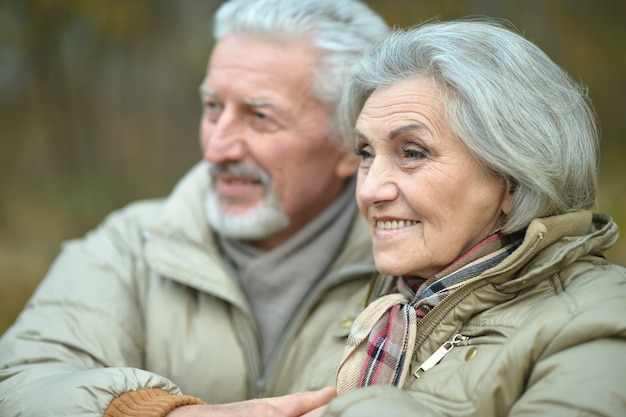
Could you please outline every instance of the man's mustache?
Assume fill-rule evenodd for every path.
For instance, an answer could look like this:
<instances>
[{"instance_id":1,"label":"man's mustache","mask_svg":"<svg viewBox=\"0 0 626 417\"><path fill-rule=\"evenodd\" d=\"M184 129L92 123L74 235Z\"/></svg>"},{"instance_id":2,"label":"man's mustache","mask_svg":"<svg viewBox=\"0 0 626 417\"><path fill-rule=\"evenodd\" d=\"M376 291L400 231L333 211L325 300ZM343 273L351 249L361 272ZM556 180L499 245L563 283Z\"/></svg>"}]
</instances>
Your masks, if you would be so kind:
<instances>
[{"instance_id":1,"label":"man's mustache","mask_svg":"<svg viewBox=\"0 0 626 417\"><path fill-rule=\"evenodd\" d=\"M231 175L251 178L259 182L265 186L271 186L272 182L270 175L264 169L250 167L244 164L238 163L223 163L219 164L209 164L209 173L212 178L221 173L227 173Z\"/></svg>"}]
</instances>

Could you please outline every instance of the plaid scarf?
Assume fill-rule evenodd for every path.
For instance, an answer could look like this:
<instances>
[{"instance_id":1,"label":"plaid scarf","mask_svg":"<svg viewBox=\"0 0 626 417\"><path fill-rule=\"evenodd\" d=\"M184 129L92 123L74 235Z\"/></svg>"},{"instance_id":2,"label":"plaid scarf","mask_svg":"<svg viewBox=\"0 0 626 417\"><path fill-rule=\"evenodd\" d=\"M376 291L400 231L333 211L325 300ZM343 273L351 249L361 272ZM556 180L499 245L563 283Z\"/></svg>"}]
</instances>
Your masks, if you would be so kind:
<instances>
[{"instance_id":1,"label":"plaid scarf","mask_svg":"<svg viewBox=\"0 0 626 417\"><path fill-rule=\"evenodd\" d=\"M409 276L398 277L397 292L385 295L372 302L356 319L349 335L343 359L338 369L337 382L337 391L341 394L355 388L378 384L384 384L402 387L408 372L417 334L417 323L448 295L468 280L497 265L521 245L522 238L521 234L505 235L498 231L489 236L451 263L448 267L429 279Z\"/></svg>"}]
</instances>

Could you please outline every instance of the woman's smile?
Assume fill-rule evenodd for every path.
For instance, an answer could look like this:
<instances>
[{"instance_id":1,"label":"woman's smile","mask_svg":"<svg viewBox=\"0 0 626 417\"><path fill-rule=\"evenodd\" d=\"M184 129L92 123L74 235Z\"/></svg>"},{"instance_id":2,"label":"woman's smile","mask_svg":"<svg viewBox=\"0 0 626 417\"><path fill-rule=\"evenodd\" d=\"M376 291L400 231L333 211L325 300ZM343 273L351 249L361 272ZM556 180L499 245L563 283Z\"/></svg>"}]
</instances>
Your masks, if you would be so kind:
<instances>
[{"instance_id":1,"label":"woman's smile","mask_svg":"<svg viewBox=\"0 0 626 417\"><path fill-rule=\"evenodd\" d=\"M357 176L357 202L362 213L370 219L376 265L380 272L391 275L414 275L428 277L436 274L464 252L498 229L502 219L508 210L511 197L507 192L504 180L486 171L447 123L442 93L431 78L412 78L391 86L377 88L365 103L356 124L356 151L361 160Z\"/></svg>"},{"instance_id":2,"label":"woman's smile","mask_svg":"<svg viewBox=\"0 0 626 417\"><path fill-rule=\"evenodd\" d=\"M375 218L374 223L376 229L384 230L388 230L403 229L413 226L420 222L412 220L392 219L380 219L376 220Z\"/></svg>"}]
</instances>

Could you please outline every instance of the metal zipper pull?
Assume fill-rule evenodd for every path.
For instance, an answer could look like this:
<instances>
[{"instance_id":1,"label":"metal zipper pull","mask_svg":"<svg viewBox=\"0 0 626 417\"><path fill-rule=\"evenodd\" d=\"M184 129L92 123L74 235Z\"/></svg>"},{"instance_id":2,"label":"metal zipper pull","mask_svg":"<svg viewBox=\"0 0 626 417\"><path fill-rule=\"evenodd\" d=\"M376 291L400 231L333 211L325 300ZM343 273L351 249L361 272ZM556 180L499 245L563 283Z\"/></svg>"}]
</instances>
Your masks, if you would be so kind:
<instances>
[{"instance_id":1,"label":"metal zipper pull","mask_svg":"<svg viewBox=\"0 0 626 417\"><path fill-rule=\"evenodd\" d=\"M469 337L459 334L455 334L451 339L447 341L441 346L429 357L414 371L413 375L417 378L419 378L421 373L425 372L430 369L441 361L446 354L456 346L465 341L469 339Z\"/></svg>"}]
</instances>

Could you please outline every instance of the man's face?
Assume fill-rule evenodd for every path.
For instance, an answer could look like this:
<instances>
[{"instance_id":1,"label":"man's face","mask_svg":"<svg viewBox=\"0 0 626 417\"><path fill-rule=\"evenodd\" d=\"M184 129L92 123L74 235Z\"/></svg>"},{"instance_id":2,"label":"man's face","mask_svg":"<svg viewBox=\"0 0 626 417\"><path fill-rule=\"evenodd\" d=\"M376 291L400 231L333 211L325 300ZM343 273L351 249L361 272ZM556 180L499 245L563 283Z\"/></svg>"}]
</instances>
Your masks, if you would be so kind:
<instances>
[{"instance_id":1,"label":"man's face","mask_svg":"<svg viewBox=\"0 0 626 417\"><path fill-rule=\"evenodd\" d=\"M210 59L206 77L201 86L203 113L200 126L200 140L205 159L211 163L211 189L209 193L207 208L210 223L218 232L234 238L253 241L258 247L272 248L286 240L325 209L341 191L346 179L355 171L354 159L346 154L340 142L330 142L328 138L329 121L326 106L311 95L314 52L306 42L282 43L252 38L230 35L217 42Z\"/></svg>"}]
</instances>

